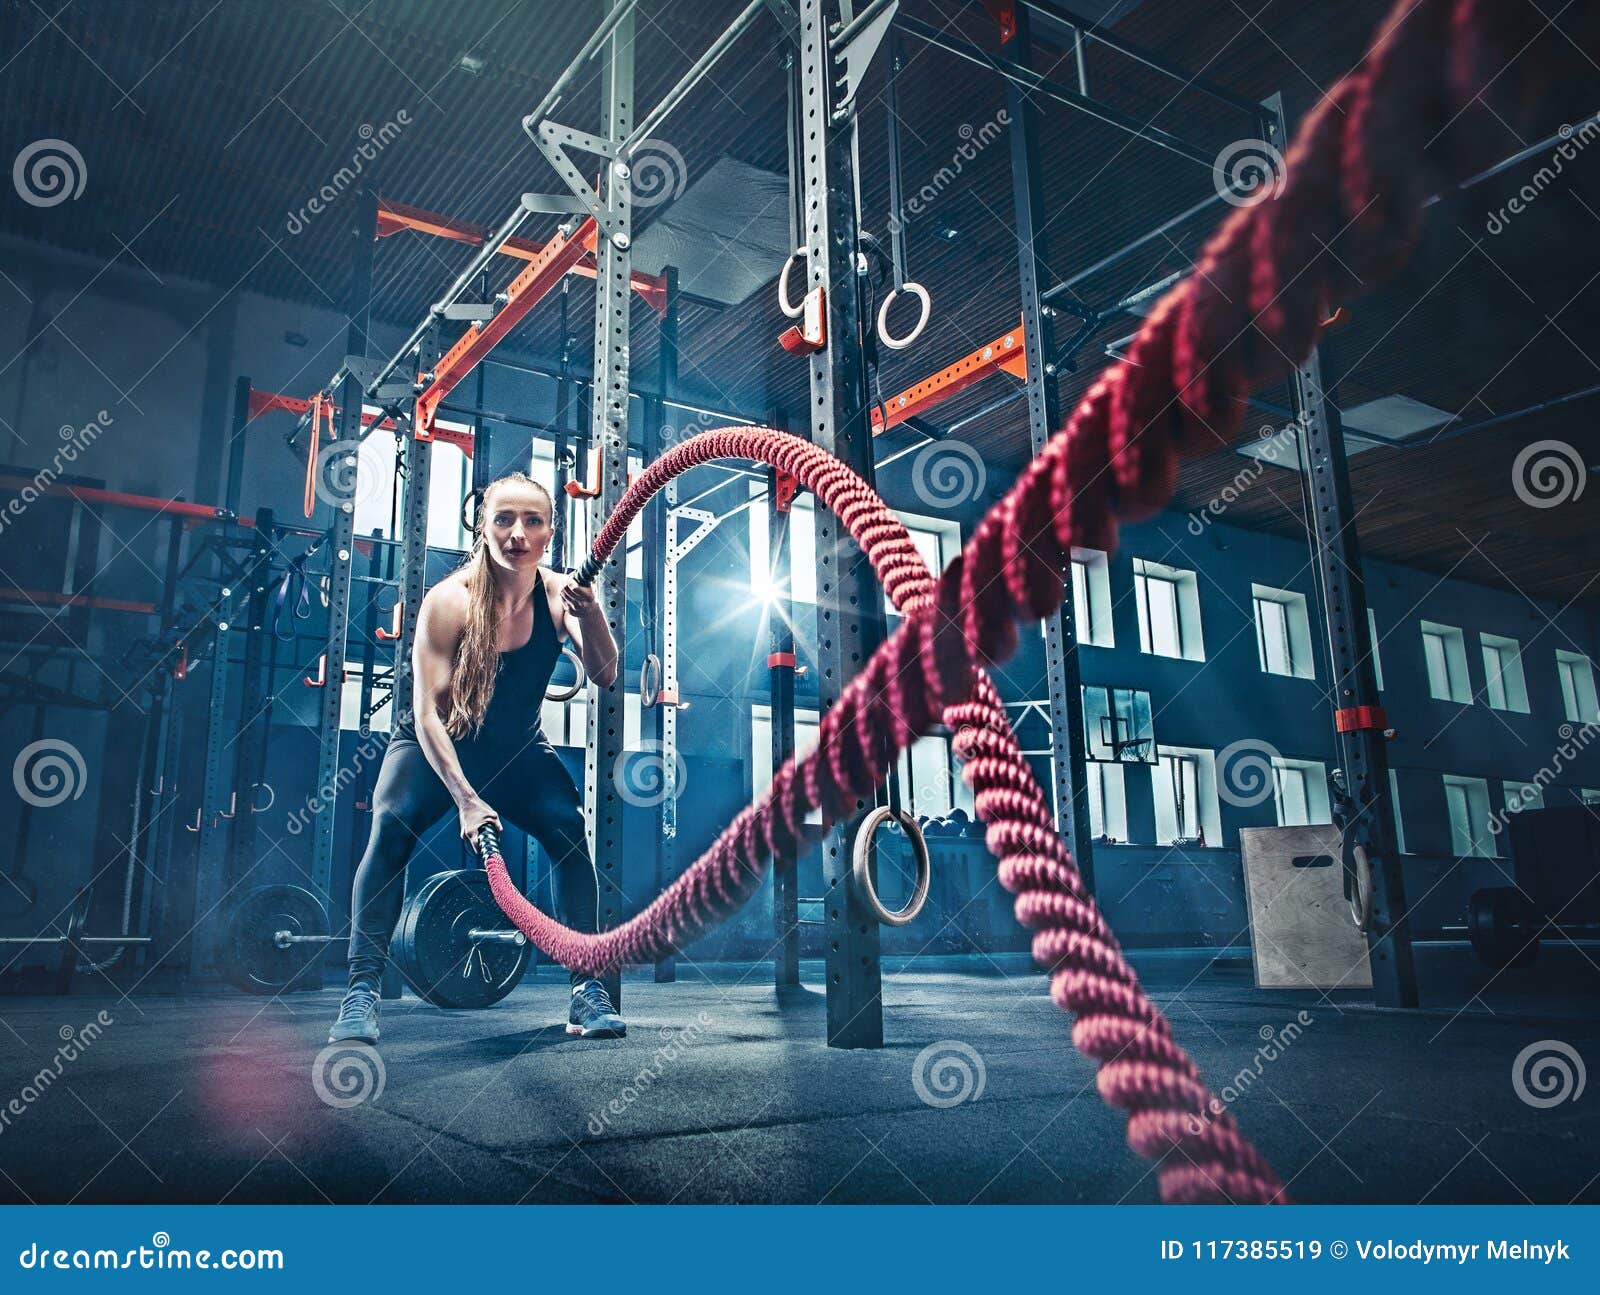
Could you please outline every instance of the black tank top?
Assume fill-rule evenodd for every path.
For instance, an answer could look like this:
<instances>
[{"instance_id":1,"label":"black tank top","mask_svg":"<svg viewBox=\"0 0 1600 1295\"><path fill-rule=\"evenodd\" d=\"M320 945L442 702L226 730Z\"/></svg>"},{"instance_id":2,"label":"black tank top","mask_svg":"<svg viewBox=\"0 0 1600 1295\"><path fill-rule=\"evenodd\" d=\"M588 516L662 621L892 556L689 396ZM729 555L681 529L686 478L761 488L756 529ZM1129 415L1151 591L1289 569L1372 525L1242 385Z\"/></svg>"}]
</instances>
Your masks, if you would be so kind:
<instances>
[{"instance_id":1,"label":"black tank top","mask_svg":"<svg viewBox=\"0 0 1600 1295\"><path fill-rule=\"evenodd\" d=\"M537 573L533 599L533 626L529 641L520 647L500 654L495 686L478 734L452 740L455 745L490 749L519 748L542 734L541 722L542 706L561 648L549 607L542 567ZM396 727L392 736L415 740L414 724L407 722Z\"/></svg>"}]
</instances>

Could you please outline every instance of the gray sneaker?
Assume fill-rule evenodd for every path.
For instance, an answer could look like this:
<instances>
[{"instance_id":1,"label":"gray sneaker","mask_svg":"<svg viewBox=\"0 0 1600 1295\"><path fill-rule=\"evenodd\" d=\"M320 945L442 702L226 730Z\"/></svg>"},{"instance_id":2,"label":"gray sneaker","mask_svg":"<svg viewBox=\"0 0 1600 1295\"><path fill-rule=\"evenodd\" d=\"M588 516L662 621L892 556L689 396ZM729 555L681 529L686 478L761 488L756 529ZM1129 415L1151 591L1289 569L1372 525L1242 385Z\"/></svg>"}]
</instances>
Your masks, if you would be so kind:
<instances>
[{"instance_id":1,"label":"gray sneaker","mask_svg":"<svg viewBox=\"0 0 1600 1295\"><path fill-rule=\"evenodd\" d=\"M626 1035L625 1021L616 1010L603 983L597 979L590 979L577 986L572 993L567 1033L583 1037L620 1038Z\"/></svg>"},{"instance_id":2,"label":"gray sneaker","mask_svg":"<svg viewBox=\"0 0 1600 1295\"><path fill-rule=\"evenodd\" d=\"M379 993L362 984L356 984L349 989L342 1003L339 1014L329 1033L328 1042L355 1041L374 1043L379 1039L378 1015L379 1009Z\"/></svg>"}]
</instances>

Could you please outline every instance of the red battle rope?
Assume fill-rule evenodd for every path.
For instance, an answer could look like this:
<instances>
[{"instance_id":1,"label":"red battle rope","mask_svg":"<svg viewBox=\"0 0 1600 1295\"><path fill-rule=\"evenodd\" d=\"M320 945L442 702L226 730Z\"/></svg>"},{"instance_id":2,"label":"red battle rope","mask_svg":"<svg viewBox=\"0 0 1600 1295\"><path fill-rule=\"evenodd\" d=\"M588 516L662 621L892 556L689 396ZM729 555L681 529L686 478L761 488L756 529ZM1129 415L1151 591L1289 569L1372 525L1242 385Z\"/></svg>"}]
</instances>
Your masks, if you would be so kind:
<instances>
[{"instance_id":1,"label":"red battle rope","mask_svg":"<svg viewBox=\"0 0 1600 1295\"><path fill-rule=\"evenodd\" d=\"M1286 159L1286 185L1277 199L1233 212L1203 248L1194 273L1167 294L1147 319L1124 361L1108 369L935 582L901 523L854 472L805 440L766 429L734 428L698 434L664 454L634 481L593 544L593 561L605 562L651 495L689 468L724 457L761 461L793 475L847 526L905 619L821 720L817 750L777 771L767 795L738 814L713 845L639 915L600 935L572 932L537 909L514 887L498 854L486 861L493 894L509 918L553 959L591 974L653 960L688 942L740 907L756 891L770 857L791 858L819 837L804 816L820 807L824 826L852 816L885 777L895 755L941 720L949 727L1019 921L1034 930L1033 955L1051 974L1051 998L1074 1016L1073 1043L1099 1064L1098 1089L1106 1102L1127 1111L1129 1145L1157 1162L1161 1194L1166 1202L1280 1202L1285 1188L1209 1091L1138 980L1084 886L983 668L1015 653L1019 622L1037 622L1060 605L1071 545L1114 550L1118 523L1157 512L1174 491L1179 457L1214 452L1239 434L1246 394L1283 374L1310 350L1336 305L1400 269L1420 234L1422 204L1489 161L1471 130L1448 129L1484 95L1515 124L1546 90L1550 69L1526 51L1544 24L1523 0L1400 0L1363 62L1308 115ZM1595 27L1597 5L1570 22Z\"/></svg>"}]
</instances>

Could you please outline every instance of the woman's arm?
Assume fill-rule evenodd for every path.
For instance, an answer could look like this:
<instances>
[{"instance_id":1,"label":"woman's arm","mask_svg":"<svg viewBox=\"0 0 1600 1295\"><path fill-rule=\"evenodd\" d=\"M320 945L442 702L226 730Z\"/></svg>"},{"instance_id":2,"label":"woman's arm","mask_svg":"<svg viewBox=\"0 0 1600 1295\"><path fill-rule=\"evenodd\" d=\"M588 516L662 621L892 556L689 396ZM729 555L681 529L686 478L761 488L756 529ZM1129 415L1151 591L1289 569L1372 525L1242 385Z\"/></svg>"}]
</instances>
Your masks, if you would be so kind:
<instances>
[{"instance_id":1,"label":"woman's arm","mask_svg":"<svg viewBox=\"0 0 1600 1295\"><path fill-rule=\"evenodd\" d=\"M601 687L609 687L616 679L618 663L617 648L593 587L580 585L574 577L568 576L561 592L564 605L564 617L570 634L577 642L586 673Z\"/></svg>"},{"instance_id":2,"label":"woman's arm","mask_svg":"<svg viewBox=\"0 0 1600 1295\"><path fill-rule=\"evenodd\" d=\"M465 598L446 584L428 592L419 610L413 653L415 732L426 759L445 785L458 809L461 836L470 843L483 823L503 827L496 813L479 797L464 774L443 716L448 713L453 664L465 618L465 606L451 605Z\"/></svg>"}]
</instances>

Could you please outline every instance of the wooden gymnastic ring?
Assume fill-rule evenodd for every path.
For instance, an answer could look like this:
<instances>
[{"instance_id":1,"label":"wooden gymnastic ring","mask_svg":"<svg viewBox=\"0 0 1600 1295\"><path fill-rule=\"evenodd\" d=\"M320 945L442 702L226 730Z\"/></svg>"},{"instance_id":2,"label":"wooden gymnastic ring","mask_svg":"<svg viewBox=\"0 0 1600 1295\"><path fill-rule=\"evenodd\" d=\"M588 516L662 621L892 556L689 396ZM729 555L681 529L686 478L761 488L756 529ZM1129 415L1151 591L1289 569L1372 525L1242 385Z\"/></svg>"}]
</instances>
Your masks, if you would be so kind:
<instances>
[{"instance_id":1,"label":"wooden gymnastic ring","mask_svg":"<svg viewBox=\"0 0 1600 1295\"><path fill-rule=\"evenodd\" d=\"M854 839L852 854L852 874L857 894L882 925L905 926L916 918L925 904L930 889L931 869L930 856L921 829L913 815L905 811L894 811L887 807L879 806L870 811L862 821ZM870 874L869 862L874 834L879 826L890 819L896 819L905 830L911 842L917 868L917 880L912 897L904 907L898 910L889 910L882 903L874 888Z\"/></svg>"},{"instance_id":2,"label":"wooden gymnastic ring","mask_svg":"<svg viewBox=\"0 0 1600 1295\"><path fill-rule=\"evenodd\" d=\"M565 703L577 695L586 685L586 675L581 657L569 644L561 647L561 655L571 659L577 672L577 678L571 687L564 690L546 691L545 700Z\"/></svg>"},{"instance_id":3,"label":"wooden gymnastic ring","mask_svg":"<svg viewBox=\"0 0 1600 1295\"><path fill-rule=\"evenodd\" d=\"M883 298L876 320L878 337L884 346L896 350L906 349L921 335L929 320L931 307L929 294L921 284L914 281L908 281L899 289L893 289ZM904 337L896 338L889 332L887 318L891 303L903 292L916 297L920 303L920 314L916 326Z\"/></svg>"},{"instance_id":4,"label":"wooden gymnastic ring","mask_svg":"<svg viewBox=\"0 0 1600 1295\"><path fill-rule=\"evenodd\" d=\"M645 710L653 708L659 703L662 681L662 664L660 658L653 653L649 653L641 667L639 688L641 705ZM648 683L652 669L654 673L654 683Z\"/></svg>"},{"instance_id":5,"label":"wooden gymnastic ring","mask_svg":"<svg viewBox=\"0 0 1600 1295\"><path fill-rule=\"evenodd\" d=\"M796 247L786 260L778 280L778 299L781 312L788 318L798 318L804 311L804 297L798 305L788 298L788 279L791 270L798 258L804 258L809 266L809 251L806 246Z\"/></svg>"}]
</instances>

